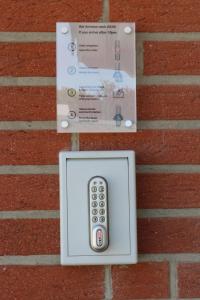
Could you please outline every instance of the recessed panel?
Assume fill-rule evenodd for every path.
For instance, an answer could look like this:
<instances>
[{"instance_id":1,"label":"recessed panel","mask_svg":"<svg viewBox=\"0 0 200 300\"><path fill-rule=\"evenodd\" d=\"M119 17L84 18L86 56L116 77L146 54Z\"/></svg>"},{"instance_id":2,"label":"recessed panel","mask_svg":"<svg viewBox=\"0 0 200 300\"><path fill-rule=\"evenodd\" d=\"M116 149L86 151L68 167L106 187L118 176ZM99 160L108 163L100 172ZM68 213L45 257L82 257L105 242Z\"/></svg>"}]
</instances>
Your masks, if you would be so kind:
<instances>
[{"instance_id":1,"label":"recessed panel","mask_svg":"<svg viewBox=\"0 0 200 300\"><path fill-rule=\"evenodd\" d=\"M57 23L57 132L132 132L136 131L136 98L135 45L135 27L134 23Z\"/></svg>"}]
</instances>

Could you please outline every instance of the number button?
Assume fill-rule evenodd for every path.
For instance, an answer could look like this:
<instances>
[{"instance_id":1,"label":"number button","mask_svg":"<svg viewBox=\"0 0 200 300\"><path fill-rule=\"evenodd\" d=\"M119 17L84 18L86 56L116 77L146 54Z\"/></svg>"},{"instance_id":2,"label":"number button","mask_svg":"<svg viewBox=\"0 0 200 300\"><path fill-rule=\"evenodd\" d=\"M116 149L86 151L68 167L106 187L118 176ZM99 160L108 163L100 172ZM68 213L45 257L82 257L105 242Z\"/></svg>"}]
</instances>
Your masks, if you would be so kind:
<instances>
[{"instance_id":1,"label":"number button","mask_svg":"<svg viewBox=\"0 0 200 300\"><path fill-rule=\"evenodd\" d=\"M102 200L105 198L104 194L102 193L103 194L99 194L99 199Z\"/></svg>"},{"instance_id":2,"label":"number button","mask_svg":"<svg viewBox=\"0 0 200 300\"><path fill-rule=\"evenodd\" d=\"M100 207L104 207L105 205L104 201L100 201L99 204Z\"/></svg>"},{"instance_id":3,"label":"number button","mask_svg":"<svg viewBox=\"0 0 200 300\"><path fill-rule=\"evenodd\" d=\"M103 216L102 215L99 219L99 220L102 224L105 220L105 217Z\"/></svg>"},{"instance_id":4,"label":"number button","mask_svg":"<svg viewBox=\"0 0 200 300\"><path fill-rule=\"evenodd\" d=\"M94 186L91 188L92 192L97 192L97 188L98 187Z\"/></svg>"},{"instance_id":5,"label":"number button","mask_svg":"<svg viewBox=\"0 0 200 300\"><path fill-rule=\"evenodd\" d=\"M105 214L105 210L104 209L100 209L99 212L100 216L101 215Z\"/></svg>"},{"instance_id":6,"label":"number button","mask_svg":"<svg viewBox=\"0 0 200 300\"><path fill-rule=\"evenodd\" d=\"M97 199L97 194L92 194L92 199L95 200Z\"/></svg>"},{"instance_id":7,"label":"number button","mask_svg":"<svg viewBox=\"0 0 200 300\"><path fill-rule=\"evenodd\" d=\"M93 215L95 215L99 212L98 211L97 209L93 209L92 212Z\"/></svg>"},{"instance_id":8,"label":"number button","mask_svg":"<svg viewBox=\"0 0 200 300\"><path fill-rule=\"evenodd\" d=\"M99 192L104 192L104 187L103 186L99 186Z\"/></svg>"},{"instance_id":9,"label":"number button","mask_svg":"<svg viewBox=\"0 0 200 300\"><path fill-rule=\"evenodd\" d=\"M95 215L93 218L92 216L92 222L95 223L99 220L98 219Z\"/></svg>"},{"instance_id":10,"label":"number button","mask_svg":"<svg viewBox=\"0 0 200 300\"><path fill-rule=\"evenodd\" d=\"M98 203L95 201L92 202L92 207L97 207Z\"/></svg>"}]
</instances>

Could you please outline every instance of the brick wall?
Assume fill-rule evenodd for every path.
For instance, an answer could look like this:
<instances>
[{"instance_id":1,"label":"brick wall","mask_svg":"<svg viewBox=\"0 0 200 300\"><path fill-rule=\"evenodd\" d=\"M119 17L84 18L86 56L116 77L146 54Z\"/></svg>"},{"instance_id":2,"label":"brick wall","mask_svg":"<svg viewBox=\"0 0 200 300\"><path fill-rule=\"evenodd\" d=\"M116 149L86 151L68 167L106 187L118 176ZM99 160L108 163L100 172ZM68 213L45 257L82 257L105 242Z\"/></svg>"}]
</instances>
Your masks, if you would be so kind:
<instances>
[{"instance_id":1,"label":"brick wall","mask_svg":"<svg viewBox=\"0 0 200 300\"><path fill-rule=\"evenodd\" d=\"M50 299L110 300L157 299L200 299L200 165L200 0L194 0L73 0L29 0L1 0L0 43L0 272L1 300ZM137 99L139 131L135 134L57 134L55 128L56 110L55 87L55 21L135 21L137 29ZM63 148L74 150L103 150L134 149L137 154L137 184L139 260L138 265L122 266L60 267L59 262L59 242L58 151Z\"/></svg>"}]
</instances>

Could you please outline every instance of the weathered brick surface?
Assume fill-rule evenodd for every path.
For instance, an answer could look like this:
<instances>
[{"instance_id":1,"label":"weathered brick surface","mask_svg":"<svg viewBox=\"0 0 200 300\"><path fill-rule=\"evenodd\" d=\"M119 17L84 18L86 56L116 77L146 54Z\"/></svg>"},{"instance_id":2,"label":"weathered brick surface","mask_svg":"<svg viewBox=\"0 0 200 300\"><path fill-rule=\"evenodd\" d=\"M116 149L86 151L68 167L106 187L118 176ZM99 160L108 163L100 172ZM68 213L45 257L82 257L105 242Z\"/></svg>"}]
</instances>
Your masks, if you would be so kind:
<instances>
[{"instance_id":1,"label":"weathered brick surface","mask_svg":"<svg viewBox=\"0 0 200 300\"><path fill-rule=\"evenodd\" d=\"M5 87L0 86L0 117L1 121L28 121L51 120L56 120L56 87L30 87L32 86L24 87L20 87L14 86Z\"/></svg>"},{"instance_id":2,"label":"weathered brick surface","mask_svg":"<svg viewBox=\"0 0 200 300\"><path fill-rule=\"evenodd\" d=\"M41 131L32 131L0 131L0 149L1 153L0 160L0 164L5 165L18 165L39 164L49 165L58 163L58 152L64 148L66 149L70 149L70 135L66 134L57 134L56 131L49 130Z\"/></svg>"},{"instance_id":3,"label":"weathered brick surface","mask_svg":"<svg viewBox=\"0 0 200 300\"><path fill-rule=\"evenodd\" d=\"M193 208L200 207L200 198L199 194L200 176L199 174L164 174L137 174L137 202L138 208ZM32 210L59 209L59 198L58 175L42 175L39 174L35 175L0 175L0 210Z\"/></svg>"},{"instance_id":4,"label":"weathered brick surface","mask_svg":"<svg viewBox=\"0 0 200 300\"><path fill-rule=\"evenodd\" d=\"M85 0L62 0L58 1L54 0L47 0L43 1L35 0L28 1L18 0L1 0L0 14L4 16L1 21L0 27L0 31L11 31L18 32L16 31L35 32L39 31L44 32L55 31L56 22L86 22L97 21L101 18L102 12L102 0L97 0L93 1L91 6L91 1Z\"/></svg>"},{"instance_id":5,"label":"weathered brick surface","mask_svg":"<svg viewBox=\"0 0 200 300\"><path fill-rule=\"evenodd\" d=\"M80 134L80 146L81 150L134 150L136 153L136 160L138 164L199 164L200 160L200 130L147 130L143 131L138 131L137 133L107 134Z\"/></svg>"},{"instance_id":6,"label":"weathered brick surface","mask_svg":"<svg viewBox=\"0 0 200 300\"><path fill-rule=\"evenodd\" d=\"M16 76L20 77L29 76L44 76L48 77L55 76L55 43L45 42L47 43L42 43L0 43L0 51L1 55L0 60L0 76Z\"/></svg>"},{"instance_id":7,"label":"weathered brick surface","mask_svg":"<svg viewBox=\"0 0 200 300\"><path fill-rule=\"evenodd\" d=\"M189 299L194 298L199 299L200 297L200 263L180 263L178 267L178 281L179 297L183 298L187 298Z\"/></svg>"},{"instance_id":8,"label":"weathered brick surface","mask_svg":"<svg viewBox=\"0 0 200 300\"><path fill-rule=\"evenodd\" d=\"M4 220L0 220L0 228L1 226L0 235L0 255L19 255L54 254L59 254L60 251L59 246L59 219L6 219Z\"/></svg>"},{"instance_id":9,"label":"weathered brick surface","mask_svg":"<svg viewBox=\"0 0 200 300\"><path fill-rule=\"evenodd\" d=\"M116 266L112 267L112 276L113 296L113 300L120 300L139 299L143 299L168 298L169 294L169 274L168 265L166 262L162 263L140 263L136 265L130 266Z\"/></svg>"},{"instance_id":10,"label":"weathered brick surface","mask_svg":"<svg viewBox=\"0 0 200 300\"><path fill-rule=\"evenodd\" d=\"M200 15L200 2L197 0L172 0L174 1L166 0L156 0L152 1L146 0L110 0L110 16L112 21L122 21L126 22L129 21L136 22L137 31L154 32L191 32L200 31L200 25L199 21Z\"/></svg>"},{"instance_id":11,"label":"weathered brick surface","mask_svg":"<svg viewBox=\"0 0 200 300\"><path fill-rule=\"evenodd\" d=\"M156 208L193 208L200 207L200 195L199 191L200 181L200 174L161 174L163 173L155 174L137 174L137 198L138 208L145 208L149 209Z\"/></svg>"},{"instance_id":12,"label":"weathered brick surface","mask_svg":"<svg viewBox=\"0 0 200 300\"><path fill-rule=\"evenodd\" d=\"M200 218L147 218L138 220L138 243L139 253L199 253L200 249L200 233L199 229L200 223ZM3 241L0 245L0 255L23 255L46 254L59 254L59 219L19 219L17 220L11 219L0 220L1 229L0 234L0 240Z\"/></svg>"},{"instance_id":13,"label":"weathered brick surface","mask_svg":"<svg viewBox=\"0 0 200 300\"><path fill-rule=\"evenodd\" d=\"M178 86L162 85L160 86L138 86L137 91L137 111L138 119L141 120L198 120L200 119L200 108L199 104L200 94L200 87L188 85L189 86Z\"/></svg>"},{"instance_id":14,"label":"weathered brick surface","mask_svg":"<svg viewBox=\"0 0 200 300\"><path fill-rule=\"evenodd\" d=\"M144 74L147 75L200 75L200 41L194 42L161 42L155 42L151 41L144 43Z\"/></svg>"},{"instance_id":15,"label":"weathered brick surface","mask_svg":"<svg viewBox=\"0 0 200 300\"><path fill-rule=\"evenodd\" d=\"M94 266L86 267L72 267L50 266L1 266L0 271L1 300L25 300L29 299L36 300L42 300L46 299L51 300L73 300L77 299L84 300L101 300L104 296L104 275L103 268Z\"/></svg>"},{"instance_id":16,"label":"weathered brick surface","mask_svg":"<svg viewBox=\"0 0 200 300\"><path fill-rule=\"evenodd\" d=\"M139 251L141 253L199 253L200 249L200 218L196 217L192 218L156 218L138 219L138 229Z\"/></svg>"},{"instance_id":17,"label":"weathered brick surface","mask_svg":"<svg viewBox=\"0 0 200 300\"><path fill-rule=\"evenodd\" d=\"M59 194L58 179L58 175L43 175L37 174L39 175L0 175L0 210L4 211L27 210L52 210L59 209Z\"/></svg>"}]
</instances>

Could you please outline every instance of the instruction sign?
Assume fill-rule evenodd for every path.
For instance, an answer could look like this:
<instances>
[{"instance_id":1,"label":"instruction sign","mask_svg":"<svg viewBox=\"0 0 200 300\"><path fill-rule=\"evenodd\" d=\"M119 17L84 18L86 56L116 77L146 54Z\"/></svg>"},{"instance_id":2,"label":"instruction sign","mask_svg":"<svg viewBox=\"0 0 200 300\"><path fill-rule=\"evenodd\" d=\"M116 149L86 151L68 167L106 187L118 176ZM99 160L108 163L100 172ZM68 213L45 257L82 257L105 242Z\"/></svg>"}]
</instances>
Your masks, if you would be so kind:
<instances>
[{"instance_id":1,"label":"instruction sign","mask_svg":"<svg viewBox=\"0 0 200 300\"><path fill-rule=\"evenodd\" d=\"M57 47L56 56L57 54L57 132L136 132L136 77L135 46L135 23L57 23L57 31L56 35Z\"/></svg>"}]
</instances>

